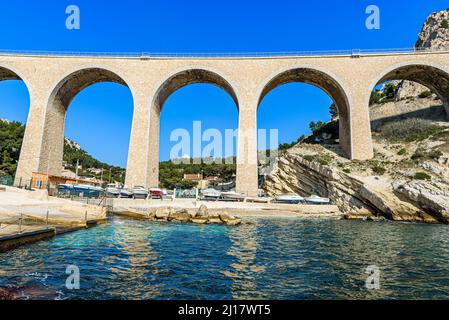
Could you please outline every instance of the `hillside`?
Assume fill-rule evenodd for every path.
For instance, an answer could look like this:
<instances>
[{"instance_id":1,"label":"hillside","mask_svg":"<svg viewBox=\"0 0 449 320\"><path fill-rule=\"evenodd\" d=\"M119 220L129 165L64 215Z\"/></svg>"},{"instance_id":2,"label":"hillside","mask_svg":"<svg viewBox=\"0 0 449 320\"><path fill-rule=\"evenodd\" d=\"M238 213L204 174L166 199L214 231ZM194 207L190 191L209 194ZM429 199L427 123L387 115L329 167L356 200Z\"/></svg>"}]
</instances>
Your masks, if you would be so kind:
<instances>
[{"instance_id":1,"label":"hillside","mask_svg":"<svg viewBox=\"0 0 449 320\"><path fill-rule=\"evenodd\" d=\"M19 159L21 146L25 130L25 126L18 122L12 122L4 119L0 119L0 176L14 177L17 168L17 164ZM95 174L86 170L90 168L104 169L103 179L109 182L109 170L111 170L112 176L112 181L124 182L124 177L125 169L107 164L99 161L90 155L74 142L66 138L64 146L64 153L63 160L66 164L66 169L75 171L77 160L79 160L80 169L78 175L86 177L95 177L100 178L101 174Z\"/></svg>"},{"instance_id":2,"label":"hillside","mask_svg":"<svg viewBox=\"0 0 449 320\"><path fill-rule=\"evenodd\" d=\"M8 176L13 177L16 171L17 167L17 162L19 158L25 127L18 122L10 122L4 119L0 119L0 176Z\"/></svg>"},{"instance_id":3,"label":"hillside","mask_svg":"<svg viewBox=\"0 0 449 320\"><path fill-rule=\"evenodd\" d=\"M66 169L75 172L77 161L79 161L79 167L78 174L82 177L94 177L100 179L102 176L104 181L113 181L124 183L126 170L125 169L102 162L93 157L81 148L79 144L66 138L64 145L64 150L63 159ZM183 181L184 174L197 173L203 173L204 177L211 176L216 176L225 181L232 180L236 170L235 161L231 164L211 164L207 164L203 162L200 164L177 164L171 161L165 161L160 163L160 177L161 187L171 189L177 187L189 188L197 184L195 183ZM0 119L0 176L12 178L15 175L25 128L21 123ZM99 169L103 169L103 174ZM110 172L112 177L109 176Z\"/></svg>"},{"instance_id":4,"label":"hillside","mask_svg":"<svg viewBox=\"0 0 449 320\"><path fill-rule=\"evenodd\" d=\"M338 144L338 118L326 124L320 124L309 137L303 137L292 147L284 151L273 171L267 178L264 188L271 194L294 192L304 195L317 194L331 198L349 218L368 218L372 219L385 218L393 220L449 223L449 126L448 117L440 100L427 88L409 81L393 81L385 84L371 96L370 114L375 157L368 161L349 160L345 158ZM449 44L449 33L445 30L440 30L449 17L449 10L431 14L424 25L419 37L417 46L445 46Z\"/></svg>"}]
</instances>

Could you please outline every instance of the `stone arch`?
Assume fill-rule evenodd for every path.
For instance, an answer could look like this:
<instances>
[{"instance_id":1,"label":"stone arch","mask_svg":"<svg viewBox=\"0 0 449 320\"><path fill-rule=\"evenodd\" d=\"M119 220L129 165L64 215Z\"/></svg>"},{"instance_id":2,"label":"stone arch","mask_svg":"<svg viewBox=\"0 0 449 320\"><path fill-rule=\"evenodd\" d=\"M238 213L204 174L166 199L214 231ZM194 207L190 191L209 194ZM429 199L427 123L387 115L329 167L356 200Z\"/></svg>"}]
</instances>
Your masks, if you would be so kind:
<instances>
[{"instance_id":1,"label":"stone arch","mask_svg":"<svg viewBox=\"0 0 449 320\"><path fill-rule=\"evenodd\" d=\"M419 62L411 61L392 66L382 72L381 76L371 83L365 104L367 106L369 106L369 98L373 90L377 85L387 81L398 80L406 80L418 83L432 90L442 101L448 117L449 117L449 70L448 68L431 63L422 61Z\"/></svg>"},{"instance_id":2,"label":"stone arch","mask_svg":"<svg viewBox=\"0 0 449 320\"><path fill-rule=\"evenodd\" d=\"M2 64L0 64L0 82L3 81L14 80L18 80L23 82L27 91L29 98L29 104L28 110L27 112L28 114L27 119L30 115L30 111L29 109L31 106L33 97L32 95L30 83L20 72L13 67ZM16 178L21 175L20 174L20 166L19 166L16 171ZM20 164L22 157L22 149L21 148L20 153L19 160L19 164ZM17 181L13 182L17 185L20 184L21 180L22 179L18 178ZM28 118L27 121L28 123ZM19 171L19 176L18 174Z\"/></svg>"},{"instance_id":3,"label":"stone arch","mask_svg":"<svg viewBox=\"0 0 449 320\"><path fill-rule=\"evenodd\" d=\"M238 97L235 88L225 76L214 70L202 67L191 67L176 71L173 73L160 83L154 96L152 104L152 107L161 112L166 101L173 93L182 88L189 85L199 83L211 84L220 88L227 92L232 98L238 108L239 108Z\"/></svg>"},{"instance_id":4,"label":"stone arch","mask_svg":"<svg viewBox=\"0 0 449 320\"><path fill-rule=\"evenodd\" d=\"M32 87L31 86L30 82L17 70L13 67L4 65L5 64L0 64L0 81L15 80L19 80L23 82L24 83L30 97L30 101L32 99L31 92Z\"/></svg>"},{"instance_id":5,"label":"stone arch","mask_svg":"<svg viewBox=\"0 0 449 320\"><path fill-rule=\"evenodd\" d=\"M5 65L0 64L0 81L9 80L23 80L23 78L12 68L8 66L3 66Z\"/></svg>"},{"instance_id":6,"label":"stone arch","mask_svg":"<svg viewBox=\"0 0 449 320\"><path fill-rule=\"evenodd\" d=\"M168 98L176 91L188 85L200 83L210 84L220 88L230 95L239 110L239 105L238 92L235 87L227 77L223 73L208 67L192 65L184 67L173 71L161 81L157 85L154 92L151 96L150 107L150 124L148 134L150 138L151 148L147 148L147 152L146 156L148 167L146 171L148 175L146 179L152 187L159 184L159 153L160 131L160 120L161 112Z\"/></svg>"},{"instance_id":7,"label":"stone arch","mask_svg":"<svg viewBox=\"0 0 449 320\"><path fill-rule=\"evenodd\" d=\"M265 81L257 96L258 101L256 103L258 109L261 102L267 94L276 88L287 83L298 82L306 83L317 87L323 90L334 102L339 112L340 117L339 126L339 136L340 144L347 157L351 158L353 153L352 148L351 117L351 97L350 92L345 86L342 81L339 80L337 76L326 70L322 70L316 67L302 66L293 66L278 72L270 77L269 80Z\"/></svg>"},{"instance_id":8,"label":"stone arch","mask_svg":"<svg viewBox=\"0 0 449 320\"><path fill-rule=\"evenodd\" d=\"M60 175L63 155L64 139L65 123L66 113L70 104L77 94L86 88L96 83L105 82L113 82L124 86L130 88L126 81L119 75L115 71L111 71L109 68L96 66L90 66L82 68L78 68L74 71L65 74L53 87L47 101L43 130L43 140L40 153L39 171L56 175Z\"/></svg>"}]
</instances>

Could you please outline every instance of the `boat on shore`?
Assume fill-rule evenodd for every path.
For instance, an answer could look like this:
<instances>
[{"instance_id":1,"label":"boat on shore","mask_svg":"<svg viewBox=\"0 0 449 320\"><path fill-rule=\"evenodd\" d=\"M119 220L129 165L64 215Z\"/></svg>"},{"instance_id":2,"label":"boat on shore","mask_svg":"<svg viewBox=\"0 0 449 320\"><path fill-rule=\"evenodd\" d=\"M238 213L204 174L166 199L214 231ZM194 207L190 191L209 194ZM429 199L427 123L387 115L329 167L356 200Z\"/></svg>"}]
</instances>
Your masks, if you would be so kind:
<instances>
[{"instance_id":1,"label":"boat on shore","mask_svg":"<svg viewBox=\"0 0 449 320\"><path fill-rule=\"evenodd\" d=\"M328 198L321 197L317 195L311 195L310 197L306 198L305 199L306 203L311 204L330 204L330 199Z\"/></svg>"},{"instance_id":2,"label":"boat on shore","mask_svg":"<svg viewBox=\"0 0 449 320\"><path fill-rule=\"evenodd\" d=\"M205 200L213 200L217 201L221 196L221 192L215 189L211 188L209 188L201 191L202 198Z\"/></svg>"},{"instance_id":3,"label":"boat on shore","mask_svg":"<svg viewBox=\"0 0 449 320\"><path fill-rule=\"evenodd\" d=\"M102 194L103 190L101 187L84 184L59 184L57 188L59 193L80 196L94 197L98 197Z\"/></svg>"},{"instance_id":4,"label":"boat on shore","mask_svg":"<svg viewBox=\"0 0 449 320\"><path fill-rule=\"evenodd\" d=\"M288 193L290 194L284 194L276 196L275 199L276 202L281 203L298 204L304 202L305 200L304 198L298 195L293 193Z\"/></svg>"},{"instance_id":5,"label":"boat on shore","mask_svg":"<svg viewBox=\"0 0 449 320\"><path fill-rule=\"evenodd\" d=\"M163 190L159 188L150 188L149 190L150 198L153 199L163 199Z\"/></svg>"},{"instance_id":6,"label":"boat on shore","mask_svg":"<svg viewBox=\"0 0 449 320\"><path fill-rule=\"evenodd\" d=\"M120 195L120 190L115 184L111 183L109 185L108 183L105 190L107 198L108 197L119 197Z\"/></svg>"},{"instance_id":7,"label":"boat on shore","mask_svg":"<svg viewBox=\"0 0 449 320\"><path fill-rule=\"evenodd\" d=\"M145 187L141 186L135 186L133 189L133 198L136 199L145 199L148 197L149 193L147 189Z\"/></svg>"},{"instance_id":8,"label":"boat on shore","mask_svg":"<svg viewBox=\"0 0 449 320\"><path fill-rule=\"evenodd\" d=\"M221 192L221 198L224 200L239 201L243 201L246 197L246 195L244 194L238 193L234 191L228 191L226 192Z\"/></svg>"},{"instance_id":9,"label":"boat on shore","mask_svg":"<svg viewBox=\"0 0 449 320\"><path fill-rule=\"evenodd\" d=\"M123 198L131 198L133 196L133 192L134 191L130 190L126 185L121 188L120 189L120 197Z\"/></svg>"}]
</instances>

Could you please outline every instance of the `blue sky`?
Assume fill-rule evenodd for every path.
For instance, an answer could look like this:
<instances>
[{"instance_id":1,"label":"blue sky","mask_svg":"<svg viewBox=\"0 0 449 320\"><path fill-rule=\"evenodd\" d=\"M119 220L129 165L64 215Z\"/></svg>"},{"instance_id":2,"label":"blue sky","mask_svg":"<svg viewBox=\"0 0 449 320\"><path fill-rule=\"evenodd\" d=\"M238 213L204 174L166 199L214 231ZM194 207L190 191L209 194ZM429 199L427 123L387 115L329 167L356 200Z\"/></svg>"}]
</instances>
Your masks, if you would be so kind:
<instances>
[{"instance_id":1,"label":"blue sky","mask_svg":"<svg viewBox=\"0 0 449 320\"><path fill-rule=\"evenodd\" d=\"M304 1L300 0L282 1L212 1L208 0L180 1L98 1L73 0L65 1L23 1L3 1L0 5L0 49L13 50L95 51L104 52L248 52L390 48L412 47L420 29L429 13L449 8L449 1L388 1L384 0L358 1ZM80 143L84 149L99 159L115 165L126 166L127 154L132 116L132 98L128 89L118 84L95 84L81 92L70 105L66 122L66 135ZM170 97L162 113L161 132L161 160L168 159L170 147L169 134L173 128L191 128L193 120L202 120L204 128L213 127L222 131L226 128L237 128L237 111L232 100L224 91L210 85L197 84L180 89ZM303 84L288 84L272 91L261 104L258 116L258 126L265 129L279 128L280 142L289 142L308 132L308 124L311 120L322 121L329 119L328 108L331 100L319 89ZM29 104L26 87L20 81L2 81L0 85L0 117L26 122ZM369 30L365 28L365 8L371 4L379 5L381 12L381 30ZM66 30L66 6L76 4L81 10L81 30Z\"/></svg>"}]
</instances>

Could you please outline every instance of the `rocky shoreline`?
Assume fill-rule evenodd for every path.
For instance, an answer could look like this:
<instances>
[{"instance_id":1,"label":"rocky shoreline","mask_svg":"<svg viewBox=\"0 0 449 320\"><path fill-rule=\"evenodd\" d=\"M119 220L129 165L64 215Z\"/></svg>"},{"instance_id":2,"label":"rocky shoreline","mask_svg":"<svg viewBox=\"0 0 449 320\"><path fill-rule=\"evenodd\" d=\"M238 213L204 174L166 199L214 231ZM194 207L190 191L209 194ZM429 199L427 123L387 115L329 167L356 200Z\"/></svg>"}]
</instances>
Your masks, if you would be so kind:
<instances>
[{"instance_id":1,"label":"rocky shoreline","mask_svg":"<svg viewBox=\"0 0 449 320\"><path fill-rule=\"evenodd\" d=\"M175 222L182 223L205 224L221 224L229 226L236 226L242 223L242 219L236 216L230 214L225 211L219 213L211 212L209 210L205 205L201 205L198 209L194 211L185 209L176 209L170 206L165 206L154 209L142 210L127 208L129 209L114 213L121 216L140 219L157 222Z\"/></svg>"}]
</instances>

